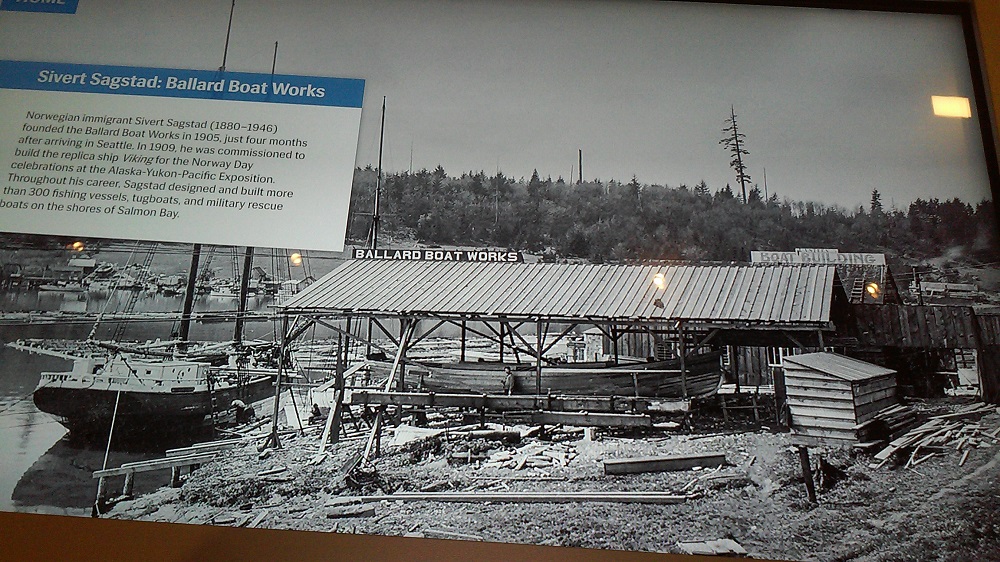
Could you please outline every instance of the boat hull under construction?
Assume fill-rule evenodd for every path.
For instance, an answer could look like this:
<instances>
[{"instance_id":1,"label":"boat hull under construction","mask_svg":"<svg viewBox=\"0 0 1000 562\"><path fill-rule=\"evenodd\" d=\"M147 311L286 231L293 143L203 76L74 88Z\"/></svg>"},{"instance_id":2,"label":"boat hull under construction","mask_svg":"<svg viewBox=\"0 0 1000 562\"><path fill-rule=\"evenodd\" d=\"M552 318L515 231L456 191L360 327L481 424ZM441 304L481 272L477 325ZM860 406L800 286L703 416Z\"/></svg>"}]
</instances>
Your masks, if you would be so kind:
<instances>
[{"instance_id":1,"label":"boat hull under construction","mask_svg":"<svg viewBox=\"0 0 1000 562\"><path fill-rule=\"evenodd\" d=\"M420 388L434 392L504 394L504 366L510 366L514 375L513 394L534 394L539 390L541 394L638 396L671 398L712 396L721 385L720 352L709 352L686 357L683 377L679 359L664 361L615 365L611 363L589 363L542 365L539 389L537 384L535 366L526 364L508 365L488 362L409 366L406 377L408 381L415 381Z\"/></svg>"},{"instance_id":2,"label":"boat hull under construction","mask_svg":"<svg viewBox=\"0 0 1000 562\"><path fill-rule=\"evenodd\" d=\"M106 444L110 433L116 443L134 446L158 446L194 436L200 436L211 430L213 410L217 413L227 412L236 399L248 405L274 395L274 375L263 370L255 370L241 374L240 382L211 372L208 364L190 361L130 359L116 357L105 365L103 359L89 358L75 360L73 371L43 373L32 398L38 409L53 416L70 431L70 438L77 442Z\"/></svg>"}]
</instances>

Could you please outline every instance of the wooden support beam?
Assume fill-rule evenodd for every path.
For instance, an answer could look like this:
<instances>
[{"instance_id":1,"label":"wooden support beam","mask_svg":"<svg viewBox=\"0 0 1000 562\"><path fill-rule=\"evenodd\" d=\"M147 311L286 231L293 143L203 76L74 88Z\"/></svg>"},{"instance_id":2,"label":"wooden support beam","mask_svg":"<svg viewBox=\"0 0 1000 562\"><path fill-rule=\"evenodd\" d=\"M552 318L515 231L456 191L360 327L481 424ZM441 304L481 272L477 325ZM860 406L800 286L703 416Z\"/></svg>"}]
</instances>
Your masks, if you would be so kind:
<instances>
[{"instance_id":1,"label":"wooden support beam","mask_svg":"<svg viewBox=\"0 0 1000 562\"><path fill-rule=\"evenodd\" d=\"M685 455L629 458L625 459L604 460L604 466L605 474L630 474L650 472L660 472L686 470L696 467L715 468L726 464L726 458L724 453L710 453L698 455Z\"/></svg>"},{"instance_id":2,"label":"wooden support beam","mask_svg":"<svg viewBox=\"0 0 1000 562\"><path fill-rule=\"evenodd\" d=\"M649 492L467 492L427 492L399 493L387 495L344 497L344 501L352 500L363 503L372 503L384 501L427 501L473 503L487 502L518 503L568 503L591 502L659 504L676 504L685 502L691 496L651 491Z\"/></svg>"},{"instance_id":3,"label":"wooden support beam","mask_svg":"<svg viewBox=\"0 0 1000 562\"><path fill-rule=\"evenodd\" d=\"M350 405L387 405L406 406L486 408L494 411L545 410L556 412L588 412L615 413L657 411L686 411L691 402L680 400L672 402L678 408L666 409L664 399L609 396L520 395L488 395L428 393L408 392L380 392L364 390L356 390L351 393L349 401Z\"/></svg>"},{"instance_id":4,"label":"wooden support beam","mask_svg":"<svg viewBox=\"0 0 1000 562\"><path fill-rule=\"evenodd\" d=\"M608 427L652 427L652 421L649 415L638 415L607 413L546 412L545 412L536 412L531 415L531 423L548 425L559 424L579 426Z\"/></svg>"}]
</instances>

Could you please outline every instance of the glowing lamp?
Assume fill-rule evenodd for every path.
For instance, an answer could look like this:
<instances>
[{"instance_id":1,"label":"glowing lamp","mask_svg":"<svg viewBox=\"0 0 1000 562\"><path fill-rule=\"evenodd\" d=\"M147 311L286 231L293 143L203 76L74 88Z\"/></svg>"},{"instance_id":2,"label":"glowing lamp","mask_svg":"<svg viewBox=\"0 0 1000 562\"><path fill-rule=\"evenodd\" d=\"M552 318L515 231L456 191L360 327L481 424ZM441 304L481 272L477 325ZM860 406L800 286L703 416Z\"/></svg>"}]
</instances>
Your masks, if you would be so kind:
<instances>
[{"instance_id":1,"label":"glowing lamp","mask_svg":"<svg viewBox=\"0 0 1000 562\"><path fill-rule=\"evenodd\" d=\"M300 253L294 253L289 256L290 263L295 266L301 266L303 259Z\"/></svg>"},{"instance_id":2,"label":"glowing lamp","mask_svg":"<svg viewBox=\"0 0 1000 562\"><path fill-rule=\"evenodd\" d=\"M663 273L658 273L654 275L653 282L657 288L662 289L665 287L665 278Z\"/></svg>"},{"instance_id":3,"label":"glowing lamp","mask_svg":"<svg viewBox=\"0 0 1000 562\"><path fill-rule=\"evenodd\" d=\"M874 282L869 282L865 287L866 292L874 299L878 299L880 295L880 288L878 284Z\"/></svg>"},{"instance_id":4,"label":"glowing lamp","mask_svg":"<svg viewBox=\"0 0 1000 562\"><path fill-rule=\"evenodd\" d=\"M972 118L970 101L967 97L945 96L931 96L933 111L936 116L956 118Z\"/></svg>"}]
</instances>

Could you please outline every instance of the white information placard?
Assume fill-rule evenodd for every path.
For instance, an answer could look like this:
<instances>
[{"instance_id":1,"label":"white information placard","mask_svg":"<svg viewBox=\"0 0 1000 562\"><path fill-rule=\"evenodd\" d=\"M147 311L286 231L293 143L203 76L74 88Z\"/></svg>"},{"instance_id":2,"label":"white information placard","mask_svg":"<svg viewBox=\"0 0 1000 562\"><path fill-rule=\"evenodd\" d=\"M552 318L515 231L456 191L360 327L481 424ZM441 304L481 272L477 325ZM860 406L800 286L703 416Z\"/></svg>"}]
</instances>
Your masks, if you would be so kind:
<instances>
[{"instance_id":1,"label":"white information placard","mask_svg":"<svg viewBox=\"0 0 1000 562\"><path fill-rule=\"evenodd\" d=\"M280 75L6 61L0 63L0 230L27 233L339 251L343 249L358 140L364 84L363 80Z\"/></svg>"}]
</instances>

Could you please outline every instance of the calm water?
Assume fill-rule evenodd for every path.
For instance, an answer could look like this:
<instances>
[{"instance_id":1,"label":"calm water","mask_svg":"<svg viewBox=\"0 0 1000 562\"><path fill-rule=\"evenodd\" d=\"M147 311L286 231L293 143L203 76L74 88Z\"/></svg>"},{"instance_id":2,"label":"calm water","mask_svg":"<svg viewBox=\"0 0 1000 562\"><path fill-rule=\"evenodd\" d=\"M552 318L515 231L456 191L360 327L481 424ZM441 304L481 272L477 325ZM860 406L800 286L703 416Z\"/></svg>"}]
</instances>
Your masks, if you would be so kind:
<instances>
[{"instance_id":1,"label":"calm water","mask_svg":"<svg viewBox=\"0 0 1000 562\"><path fill-rule=\"evenodd\" d=\"M0 511L22 511L89 516L96 491L96 481L92 479L92 472L103 467L104 448L87 449L71 445L65 437L67 431L48 415L37 410L31 400L31 394L38 382L40 372L68 370L72 364L68 360L11 349L3 344L23 338L85 339L92 328L90 321L16 326L0 325ZM128 294L110 301L107 296L67 293L26 291L14 293L0 293L0 311L50 311L95 312L115 309ZM176 326L169 322L143 322L130 325L123 339L143 341L158 338L168 338ZM194 323L191 327L191 339L205 341L223 341L232 339L232 323ZM177 312L181 307L181 298L144 294L136 306L136 311ZM227 311L236 309L236 300L201 296L196 302L195 311ZM136 479L136 493L154 490L166 483L169 472L144 474ZM271 322L252 322L246 326L246 338L272 339L273 327ZM149 454L110 451L108 466L149 458ZM261 298L248 301L248 309L265 311L269 300ZM97 337L109 337L114 325L103 326ZM122 483L114 481L109 490Z\"/></svg>"}]
</instances>

